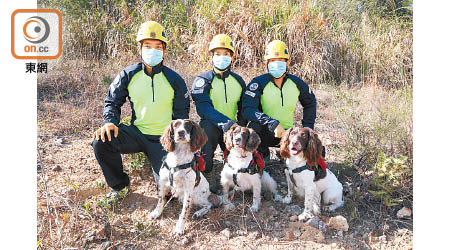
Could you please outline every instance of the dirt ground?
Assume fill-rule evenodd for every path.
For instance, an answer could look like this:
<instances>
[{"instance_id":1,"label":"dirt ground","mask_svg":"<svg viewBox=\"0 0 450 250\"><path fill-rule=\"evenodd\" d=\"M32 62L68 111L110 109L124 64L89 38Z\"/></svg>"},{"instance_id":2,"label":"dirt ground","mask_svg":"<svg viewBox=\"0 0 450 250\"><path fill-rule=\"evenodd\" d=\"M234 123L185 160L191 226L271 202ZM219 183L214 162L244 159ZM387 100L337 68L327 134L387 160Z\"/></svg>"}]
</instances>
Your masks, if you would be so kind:
<instances>
[{"instance_id":1,"label":"dirt ground","mask_svg":"<svg viewBox=\"0 0 450 250\"><path fill-rule=\"evenodd\" d=\"M291 204L276 203L264 198L260 211L254 214L248 209L251 205L251 193L236 193L233 201L237 208L229 213L220 208L215 208L204 217L197 220L190 219L185 226L185 236L172 235L182 205L174 199L170 201L159 219L150 221L147 217L155 206L157 201L156 187L149 166L138 169L130 168L130 156L124 155L125 171L130 174L131 186L129 194L117 205L110 207L101 206L108 189L100 168L95 159L88 133L56 133L42 125L46 122L43 112L51 105L56 110L56 104L38 103L38 136L37 177L38 235L39 249L412 249L413 234L412 229L413 220L400 220L395 215L395 211L388 213L380 213L379 203L362 200L360 196L355 195L357 186L355 176L357 170L345 166L337 151L342 142L342 129L335 124L335 118L330 108L325 104L319 109L316 126L320 139L327 148L327 164L344 186L345 206L332 213L322 213L320 218L324 221L333 216L341 215L347 219L349 226L348 232L339 231L332 229L323 232L315 227L298 222L294 218L303 211L303 201L295 197ZM287 186L280 162L276 156L275 149L272 149L272 161L266 169L274 178L278 184L278 190L282 195L286 194ZM327 103L332 93L327 90L315 89L319 103ZM222 156L221 151L216 150L215 162L220 170ZM191 104L191 116L196 121L195 110ZM301 112L295 120L300 120ZM66 118L60 116L61 122Z\"/></svg>"},{"instance_id":2,"label":"dirt ground","mask_svg":"<svg viewBox=\"0 0 450 250\"><path fill-rule=\"evenodd\" d=\"M405 228L388 231L383 235L376 236L377 229L369 222L359 226L350 224L349 231L340 233L334 229L324 233L313 227L307 227L296 221L291 222L291 217L300 213L303 207L302 201L296 198L288 205L274 202L270 200L263 200L261 210L253 215L248 209L251 205L251 194L236 193L233 201L237 206L233 212L225 212L220 208L214 209L201 220L191 220L187 223L184 236L176 236L171 233L176 223L181 206L175 199L169 202L161 218L153 221L146 218L157 203L156 189L151 172L147 167L130 173L131 181L131 189L129 195L122 200L115 209L107 210L98 207L95 203L104 197L104 191L95 184L104 183L104 179L95 159L93 152L89 144L91 140L83 138L63 138L62 145L54 145L55 138L39 138L44 149L42 153L42 168L38 175L44 176L48 192L51 197L53 213L59 216L59 222L53 219L53 223L68 224L67 228L62 226L60 239L65 247L71 246L80 249L105 249L105 242L114 243L118 249L325 249L412 249L412 231ZM39 178L38 197L38 231L49 222L46 218L47 211L46 194L43 180ZM286 181L281 172L281 163L274 159L267 169L278 183L280 194L286 194ZM329 217L340 215L349 218L345 206L333 213L323 213L322 216ZM86 212L81 206L90 202L90 213ZM334 170L338 165L329 162L329 167ZM105 231L110 231L108 236ZM58 171L56 166L62 169Z\"/></svg>"}]
</instances>

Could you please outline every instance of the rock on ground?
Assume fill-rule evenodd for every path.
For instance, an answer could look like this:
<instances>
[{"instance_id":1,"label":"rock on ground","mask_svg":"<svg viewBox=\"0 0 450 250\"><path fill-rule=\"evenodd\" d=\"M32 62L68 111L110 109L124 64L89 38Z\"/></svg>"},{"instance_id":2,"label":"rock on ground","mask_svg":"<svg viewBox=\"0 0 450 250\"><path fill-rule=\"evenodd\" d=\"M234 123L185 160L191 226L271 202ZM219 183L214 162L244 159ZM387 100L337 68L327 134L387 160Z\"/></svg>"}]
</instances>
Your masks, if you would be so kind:
<instances>
[{"instance_id":1,"label":"rock on ground","mask_svg":"<svg viewBox=\"0 0 450 250\"><path fill-rule=\"evenodd\" d=\"M407 208L408 207L404 207L398 211L397 214L397 218L401 219L405 219L411 217L412 212L411 209Z\"/></svg>"},{"instance_id":2,"label":"rock on ground","mask_svg":"<svg viewBox=\"0 0 450 250\"><path fill-rule=\"evenodd\" d=\"M339 231L348 231L349 226L348 225L346 218L340 215L334 217L331 217L329 220L327 224L327 226L328 226Z\"/></svg>"}]
</instances>

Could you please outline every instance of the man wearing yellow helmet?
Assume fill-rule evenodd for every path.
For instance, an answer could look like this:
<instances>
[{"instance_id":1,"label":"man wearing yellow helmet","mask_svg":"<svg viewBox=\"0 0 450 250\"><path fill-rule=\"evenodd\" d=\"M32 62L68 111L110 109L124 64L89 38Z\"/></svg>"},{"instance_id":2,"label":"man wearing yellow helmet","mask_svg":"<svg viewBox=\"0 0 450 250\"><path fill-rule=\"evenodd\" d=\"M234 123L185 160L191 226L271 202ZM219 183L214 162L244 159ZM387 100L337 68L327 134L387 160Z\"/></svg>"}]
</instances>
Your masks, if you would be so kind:
<instances>
[{"instance_id":1,"label":"man wearing yellow helmet","mask_svg":"<svg viewBox=\"0 0 450 250\"><path fill-rule=\"evenodd\" d=\"M314 94L307 84L299 78L291 74L287 73L290 61L290 58L286 44L279 40L274 40L268 44L265 52L266 67L269 72L255 78L246 86L243 102L243 116L250 121L248 127L252 128L261 136L261 143L258 149L267 163L270 156L269 147L278 146L284 131L294 126L294 119L295 107L299 101L303 107L303 115L302 126L313 129L316 117L316 99Z\"/></svg>"},{"instance_id":2,"label":"man wearing yellow helmet","mask_svg":"<svg viewBox=\"0 0 450 250\"><path fill-rule=\"evenodd\" d=\"M166 45L168 41L164 29L158 22L148 21L141 25L137 35L138 49L142 62L127 67L118 74L111 84L106 96L103 115L104 125L93 134L94 140L92 144L96 158L103 172L107 183L112 190L112 195L117 196L119 191L128 186L130 182L128 175L123 170L121 154L144 152L150 160L156 183L158 183L162 159L166 154L160 142L160 136L173 119L188 119L190 105L189 96L185 82L176 72L163 65L163 59L166 53ZM122 105L126 102L127 98L130 102L132 111L131 126L119 124Z\"/></svg>"},{"instance_id":3,"label":"man wearing yellow helmet","mask_svg":"<svg viewBox=\"0 0 450 250\"><path fill-rule=\"evenodd\" d=\"M235 123L245 126L246 122L242 115L242 97L245 83L242 77L230 70L232 62L235 56L235 49L231 38L227 35L223 34L219 34L214 37L210 43L209 52L212 59L212 63L213 69L198 76L194 80L191 92L192 97L195 102L197 112L201 118L200 125L204 130L208 137L208 141L201 150L205 155L205 176L210 184L210 191L217 194L216 174L213 165L213 160L214 152L219 144L222 150L226 150L223 140L224 133Z\"/></svg>"}]
</instances>

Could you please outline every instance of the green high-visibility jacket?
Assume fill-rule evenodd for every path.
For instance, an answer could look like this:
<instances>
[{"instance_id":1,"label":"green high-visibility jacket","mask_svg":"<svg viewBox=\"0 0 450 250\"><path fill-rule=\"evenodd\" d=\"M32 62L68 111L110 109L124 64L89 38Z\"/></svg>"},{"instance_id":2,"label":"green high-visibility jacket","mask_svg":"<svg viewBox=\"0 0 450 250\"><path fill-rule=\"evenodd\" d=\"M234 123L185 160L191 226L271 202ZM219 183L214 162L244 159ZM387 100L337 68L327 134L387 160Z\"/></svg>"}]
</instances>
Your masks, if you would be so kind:
<instances>
[{"instance_id":1,"label":"green high-visibility jacket","mask_svg":"<svg viewBox=\"0 0 450 250\"><path fill-rule=\"evenodd\" d=\"M316 117L316 99L314 94L307 84L299 78L288 73L284 78L281 87L276 86L272 76L267 73L253 79L247 86L244 93L243 102L243 109L244 117L250 121L256 122L263 126L267 126L268 129L273 132L276 127L281 124L285 130L294 126L294 116L296 105L299 101L303 107L303 115L302 126L312 128L313 130Z\"/></svg>"},{"instance_id":2,"label":"green high-visibility jacket","mask_svg":"<svg viewBox=\"0 0 450 250\"><path fill-rule=\"evenodd\" d=\"M244 80L237 74L228 70L228 71L223 72L222 76L211 70L200 75L195 78L194 81L191 92L192 97L195 103L197 112L202 119L208 120L220 128L225 131L233 124L236 122L245 126L245 122L242 116L242 97L245 86Z\"/></svg>"},{"instance_id":3,"label":"green high-visibility jacket","mask_svg":"<svg viewBox=\"0 0 450 250\"><path fill-rule=\"evenodd\" d=\"M131 123L135 125L143 134L154 135L162 135L165 128L170 124L173 119L188 119L189 115L190 103L189 96L185 82L177 73L162 64L152 67L152 74L147 74L144 63L139 63L128 67L119 73L110 86L105 101L105 106L103 114L104 123L111 122L118 126L120 119L120 109L127 99L131 102L132 116Z\"/></svg>"}]
</instances>

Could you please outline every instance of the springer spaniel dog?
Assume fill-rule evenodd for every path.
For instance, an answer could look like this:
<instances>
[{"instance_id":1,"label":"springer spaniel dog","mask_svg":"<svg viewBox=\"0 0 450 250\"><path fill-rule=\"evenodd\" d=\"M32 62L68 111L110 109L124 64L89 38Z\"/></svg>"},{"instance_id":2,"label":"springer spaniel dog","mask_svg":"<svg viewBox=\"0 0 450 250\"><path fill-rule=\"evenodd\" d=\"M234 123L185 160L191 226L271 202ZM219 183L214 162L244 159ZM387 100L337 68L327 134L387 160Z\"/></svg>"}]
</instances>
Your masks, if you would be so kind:
<instances>
[{"instance_id":1,"label":"springer spaniel dog","mask_svg":"<svg viewBox=\"0 0 450 250\"><path fill-rule=\"evenodd\" d=\"M283 198L282 202L287 204L291 202L293 193L305 198L304 203L305 208L303 212L298 218L301 221L311 218L320 213L320 207L321 199L325 209L329 211L333 211L344 204L343 197L343 187L334 174L327 168L322 156L322 144L317 135L312 129L300 127L292 127L284 133L280 143L280 152L282 157L286 159L286 166L285 173L288 185L288 194Z\"/></svg>"},{"instance_id":2,"label":"springer spaniel dog","mask_svg":"<svg viewBox=\"0 0 450 250\"><path fill-rule=\"evenodd\" d=\"M202 207L194 213L193 217L196 218L203 216L211 209L212 203L207 199L210 195L209 184L205 177L199 171L204 165L203 159L195 153L207 142L207 136L201 127L193 121L179 119L173 121L165 130L160 140L163 147L168 153L163 162L160 173L158 196L158 202L155 208L150 214L150 219L156 219L162 214L166 200L164 196L170 192L183 204L182 210L175 228L174 233L182 235L184 232L186 213L189 213L189 209L192 204Z\"/></svg>"},{"instance_id":3,"label":"springer spaniel dog","mask_svg":"<svg viewBox=\"0 0 450 250\"><path fill-rule=\"evenodd\" d=\"M228 130L224 136L227 152L229 151L228 155L224 154L224 167L221 173L221 183L223 187L223 196L222 200L226 210L232 210L234 206L229 199L229 188L234 186L234 190L244 191L249 190L253 190L253 203L250 209L253 212L257 212L261 204L261 188L265 189L271 192L274 196L275 201L282 200L276 191L277 185L273 178L265 171L263 171L264 163L260 155L255 152L260 143L260 139L257 133L252 129L246 127L242 127L235 124Z\"/></svg>"}]
</instances>

